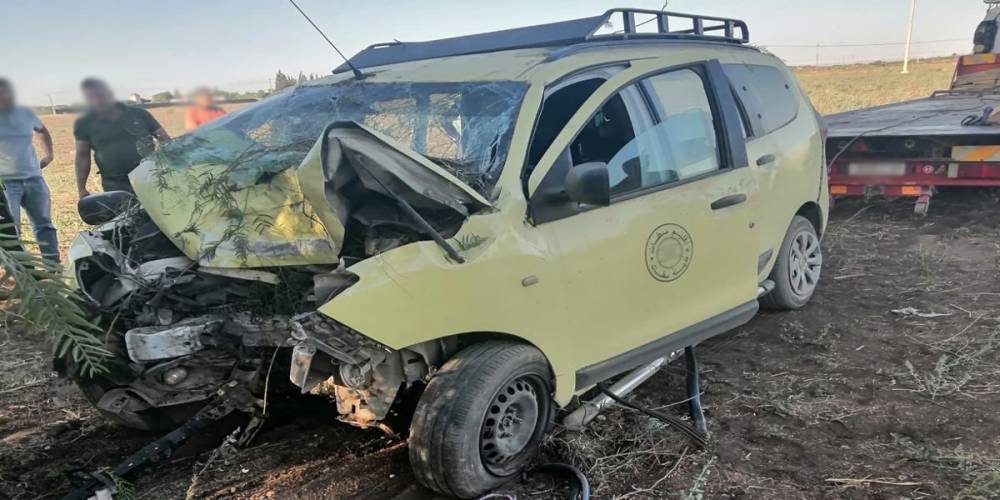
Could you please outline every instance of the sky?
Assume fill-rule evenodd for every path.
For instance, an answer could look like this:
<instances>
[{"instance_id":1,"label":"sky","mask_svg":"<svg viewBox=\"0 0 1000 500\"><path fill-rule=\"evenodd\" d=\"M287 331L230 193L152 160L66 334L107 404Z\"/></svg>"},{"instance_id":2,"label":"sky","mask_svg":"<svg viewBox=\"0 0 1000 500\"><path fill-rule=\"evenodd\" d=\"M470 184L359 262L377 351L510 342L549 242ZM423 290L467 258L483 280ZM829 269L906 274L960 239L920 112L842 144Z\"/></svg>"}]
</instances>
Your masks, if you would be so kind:
<instances>
[{"instance_id":1,"label":"sky","mask_svg":"<svg viewBox=\"0 0 1000 500\"><path fill-rule=\"evenodd\" d=\"M121 97L134 91L147 96L163 90L187 90L203 84L231 90L254 90L267 87L275 71L326 74L341 61L286 0L34 0L4 3L4 27L0 32L0 75L10 78L17 87L22 102L35 105L78 101L77 83L85 76L99 76L109 81ZM741 18L749 24L752 43L767 47L791 64L829 64L902 58L909 0L669 0L668 10ZM348 56L370 44L394 40L425 40L591 16L613 7L661 8L664 0L508 0L487 2L472 0L298 0L300 5ZM917 57L969 52L974 29L986 11L981 0L917 0L913 53ZM833 47L829 45L894 44L858 47Z\"/></svg>"}]
</instances>

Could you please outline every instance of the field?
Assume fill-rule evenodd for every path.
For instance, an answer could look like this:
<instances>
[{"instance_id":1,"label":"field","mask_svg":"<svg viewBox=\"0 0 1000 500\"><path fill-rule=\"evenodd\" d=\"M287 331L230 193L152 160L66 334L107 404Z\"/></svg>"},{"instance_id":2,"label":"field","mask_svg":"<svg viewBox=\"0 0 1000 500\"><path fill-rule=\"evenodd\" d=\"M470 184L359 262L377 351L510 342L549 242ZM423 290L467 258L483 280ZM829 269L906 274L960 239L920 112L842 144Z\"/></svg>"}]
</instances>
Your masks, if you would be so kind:
<instances>
[{"instance_id":1,"label":"field","mask_svg":"<svg viewBox=\"0 0 1000 500\"><path fill-rule=\"evenodd\" d=\"M819 112L824 115L889 103L926 97L936 90L948 89L955 67L955 60L949 57L923 60L910 64L910 74L901 75L901 62L824 67L805 67L795 68L795 73Z\"/></svg>"},{"instance_id":2,"label":"field","mask_svg":"<svg viewBox=\"0 0 1000 500\"><path fill-rule=\"evenodd\" d=\"M691 449L679 434L635 412L618 408L607 411L587 431L575 433L557 428L545 446L545 458L578 464L592 481L595 498L703 498L1000 499L1000 285L1000 221L996 199L985 192L953 191L936 198L926 218L915 217L908 201L844 202L835 207L824 243L824 280L813 302L800 312L762 314L746 326L699 346L711 444L708 450ZM221 433L197 442L132 485L138 498L288 498L421 499L434 498L413 485L403 439L335 424L327 406L317 403L301 407L299 416L277 415L247 449L215 448ZM118 429L97 415L70 384L53 379L42 342L13 328L0 332L0 498L56 498L70 489L64 472L109 467L156 436ZM921 96L948 85L952 61L936 60L916 65L909 76L898 75L898 64L797 69L799 77L821 112L831 112ZM71 116L45 118L57 141L57 161L44 173L54 192L56 220L64 246L78 227L72 171ZM647 406L683 414L683 364L673 363L631 396ZM508 490L520 499L564 498L565 485L538 474ZM176 109L155 112L168 131L177 132L182 118Z\"/></svg>"}]
</instances>

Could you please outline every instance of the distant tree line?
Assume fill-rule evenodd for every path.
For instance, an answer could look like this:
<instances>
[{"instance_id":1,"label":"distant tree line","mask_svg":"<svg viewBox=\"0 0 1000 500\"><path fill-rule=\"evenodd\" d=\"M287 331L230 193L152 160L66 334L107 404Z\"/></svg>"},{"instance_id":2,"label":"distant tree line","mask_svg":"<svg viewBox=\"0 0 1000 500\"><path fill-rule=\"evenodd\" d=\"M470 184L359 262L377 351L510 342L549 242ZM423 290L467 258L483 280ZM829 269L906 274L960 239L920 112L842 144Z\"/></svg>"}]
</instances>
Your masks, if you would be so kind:
<instances>
[{"instance_id":1,"label":"distant tree line","mask_svg":"<svg viewBox=\"0 0 1000 500\"><path fill-rule=\"evenodd\" d=\"M273 90L277 91L303 83L321 78L323 76L312 73L307 75L300 71L296 79L287 75L281 70L279 69L274 77Z\"/></svg>"}]
</instances>

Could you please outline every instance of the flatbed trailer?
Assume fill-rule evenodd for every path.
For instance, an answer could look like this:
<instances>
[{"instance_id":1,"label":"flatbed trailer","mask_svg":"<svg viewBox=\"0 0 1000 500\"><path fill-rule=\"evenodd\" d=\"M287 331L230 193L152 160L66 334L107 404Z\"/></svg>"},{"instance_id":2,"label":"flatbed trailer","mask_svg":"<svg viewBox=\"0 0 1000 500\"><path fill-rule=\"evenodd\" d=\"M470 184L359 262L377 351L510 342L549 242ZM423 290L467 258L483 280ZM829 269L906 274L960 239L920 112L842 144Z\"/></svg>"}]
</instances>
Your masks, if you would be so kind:
<instances>
[{"instance_id":1,"label":"flatbed trailer","mask_svg":"<svg viewBox=\"0 0 1000 500\"><path fill-rule=\"evenodd\" d=\"M1000 109L1000 95L989 95L943 92L924 99L827 116L828 134L827 146L829 165L830 192L832 196L863 196L916 197L915 212L926 213L932 195L941 186L1000 187L1000 126L973 126L961 125L967 116L981 116L987 108Z\"/></svg>"},{"instance_id":2,"label":"flatbed trailer","mask_svg":"<svg viewBox=\"0 0 1000 500\"><path fill-rule=\"evenodd\" d=\"M1000 37L997 20L1000 16L1000 7L993 6L976 31L975 54L958 57L950 90L936 92L927 98L830 115L826 116L828 168L831 197L862 196L912 197L916 199L915 212L923 214L928 210L931 198L939 187L948 186L1000 188L1000 53ZM992 5L997 1L986 1Z\"/></svg>"}]
</instances>

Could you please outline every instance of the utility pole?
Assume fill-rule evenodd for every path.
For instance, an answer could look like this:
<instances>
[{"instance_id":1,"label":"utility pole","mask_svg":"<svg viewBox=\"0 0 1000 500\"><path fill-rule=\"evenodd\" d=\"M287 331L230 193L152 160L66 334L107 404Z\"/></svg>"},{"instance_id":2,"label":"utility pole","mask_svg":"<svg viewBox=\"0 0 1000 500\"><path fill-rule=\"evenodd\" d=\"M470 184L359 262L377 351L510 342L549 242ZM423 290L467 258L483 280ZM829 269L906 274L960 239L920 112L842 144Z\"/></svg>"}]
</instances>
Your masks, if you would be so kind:
<instances>
[{"instance_id":1,"label":"utility pole","mask_svg":"<svg viewBox=\"0 0 1000 500\"><path fill-rule=\"evenodd\" d=\"M48 99L50 103L50 106L52 115L58 114L56 112L56 108L51 94L47 94Z\"/></svg>"},{"instance_id":2,"label":"utility pole","mask_svg":"<svg viewBox=\"0 0 1000 500\"><path fill-rule=\"evenodd\" d=\"M902 74L906 74L909 73L908 68L910 56L912 36L915 12L916 0L910 0L909 16L906 41Z\"/></svg>"}]
</instances>

